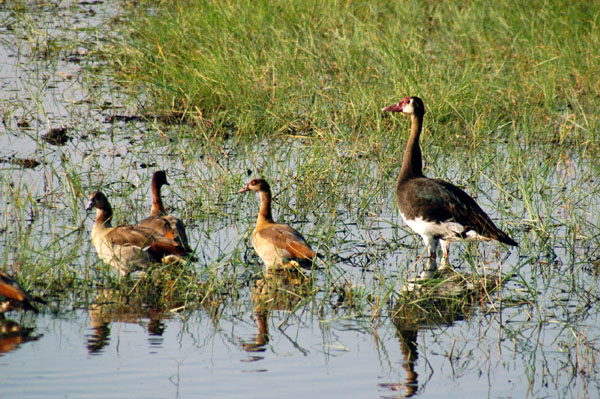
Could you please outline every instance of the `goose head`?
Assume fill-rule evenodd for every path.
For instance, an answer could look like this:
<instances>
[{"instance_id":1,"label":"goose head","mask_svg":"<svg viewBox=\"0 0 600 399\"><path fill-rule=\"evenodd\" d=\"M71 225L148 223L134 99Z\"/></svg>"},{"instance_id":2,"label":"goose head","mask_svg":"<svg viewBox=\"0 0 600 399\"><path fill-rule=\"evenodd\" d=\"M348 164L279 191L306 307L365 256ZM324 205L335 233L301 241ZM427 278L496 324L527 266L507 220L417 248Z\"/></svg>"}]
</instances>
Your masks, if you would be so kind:
<instances>
[{"instance_id":1,"label":"goose head","mask_svg":"<svg viewBox=\"0 0 600 399\"><path fill-rule=\"evenodd\" d=\"M162 170L158 170L160 171L157 171L153 174L152 183L158 187L160 187L164 185L169 185L168 181L167 180L166 172Z\"/></svg>"},{"instance_id":2,"label":"goose head","mask_svg":"<svg viewBox=\"0 0 600 399\"><path fill-rule=\"evenodd\" d=\"M263 192L270 192L270 187L268 183L263 179L262 178L258 178L250 181L245 187L241 189L238 193L243 193L248 191Z\"/></svg>"},{"instance_id":3,"label":"goose head","mask_svg":"<svg viewBox=\"0 0 600 399\"><path fill-rule=\"evenodd\" d=\"M423 102L421 98L417 97L409 97L405 97L399 102L390 106L383 108L381 112L401 112L405 114L419 116L423 116L425 112L425 107Z\"/></svg>"},{"instance_id":4,"label":"goose head","mask_svg":"<svg viewBox=\"0 0 600 399\"><path fill-rule=\"evenodd\" d=\"M89 211L93 208L100 210L110 210L110 205L106 196L102 192L98 191L94 191L91 195L87 206L85 211Z\"/></svg>"}]
</instances>

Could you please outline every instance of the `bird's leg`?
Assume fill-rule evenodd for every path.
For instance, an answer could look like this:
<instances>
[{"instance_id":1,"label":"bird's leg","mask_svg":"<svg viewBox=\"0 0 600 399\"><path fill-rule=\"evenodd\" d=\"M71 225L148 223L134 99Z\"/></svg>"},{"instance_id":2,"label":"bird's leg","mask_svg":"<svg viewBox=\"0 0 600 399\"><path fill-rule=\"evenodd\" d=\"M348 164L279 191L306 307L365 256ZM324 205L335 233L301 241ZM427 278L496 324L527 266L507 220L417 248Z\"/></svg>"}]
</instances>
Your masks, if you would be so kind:
<instances>
[{"instance_id":1,"label":"bird's leg","mask_svg":"<svg viewBox=\"0 0 600 399\"><path fill-rule=\"evenodd\" d=\"M440 265L440 270L451 270L452 266L449 262L448 257L449 259L449 241L444 240L440 240L441 247L442 251L442 259Z\"/></svg>"},{"instance_id":2,"label":"bird's leg","mask_svg":"<svg viewBox=\"0 0 600 399\"><path fill-rule=\"evenodd\" d=\"M424 269L420 275L420 279L428 279L432 278L434 274L437 269L436 259L436 255L438 243L439 240L432 237L427 236L423 236L423 240L424 242L427 255L425 264Z\"/></svg>"}]
</instances>

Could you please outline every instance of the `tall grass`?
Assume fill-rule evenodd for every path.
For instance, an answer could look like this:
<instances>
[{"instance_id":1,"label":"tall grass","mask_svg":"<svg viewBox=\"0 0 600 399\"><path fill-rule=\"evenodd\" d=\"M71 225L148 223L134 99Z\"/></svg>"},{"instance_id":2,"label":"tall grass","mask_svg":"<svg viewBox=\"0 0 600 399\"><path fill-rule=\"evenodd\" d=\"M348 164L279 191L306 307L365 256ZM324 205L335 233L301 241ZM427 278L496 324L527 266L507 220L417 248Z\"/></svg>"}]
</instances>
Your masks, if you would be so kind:
<instances>
[{"instance_id":1,"label":"tall grass","mask_svg":"<svg viewBox=\"0 0 600 399\"><path fill-rule=\"evenodd\" d=\"M596 49L600 46L599 7L589 2L549 1L501 1L497 2L377 1L217 1L185 0L174 2L143 2L138 15L120 26L127 35L114 44L121 82L144 95L153 113L184 115L198 122L198 126L215 134L227 132L248 136L267 136L285 133L353 139L368 134L382 135L379 108L405 95L423 96L429 109L428 126L440 140L451 140L476 146L508 123L516 129L502 132L532 139L597 146L598 120L593 116L600 105L598 75L600 68Z\"/></svg>"}]
</instances>

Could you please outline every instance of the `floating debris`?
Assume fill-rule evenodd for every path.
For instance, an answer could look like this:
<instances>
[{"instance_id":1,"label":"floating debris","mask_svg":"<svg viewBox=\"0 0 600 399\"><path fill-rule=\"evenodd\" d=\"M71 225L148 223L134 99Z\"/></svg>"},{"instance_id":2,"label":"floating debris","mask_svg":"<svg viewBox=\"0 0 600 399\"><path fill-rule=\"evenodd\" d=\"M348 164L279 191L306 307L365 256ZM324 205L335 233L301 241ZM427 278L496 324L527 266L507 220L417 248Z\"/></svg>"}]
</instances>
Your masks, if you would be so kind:
<instances>
[{"instance_id":1,"label":"floating debris","mask_svg":"<svg viewBox=\"0 0 600 399\"><path fill-rule=\"evenodd\" d=\"M30 127L30 123L26 120L24 119L20 119L17 123L17 127L22 128L28 128Z\"/></svg>"},{"instance_id":2,"label":"floating debris","mask_svg":"<svg viewBox=\"0 0 600 399\"><path fill-rule=\"evenodd\" d=\"M49 130L46 134L42 136L42 139L51 144L56 145L63 145L67 143L71 138L67 134L67 128L62 127L60 128L53 128Z\"/></svg>"},{"instance_id":3,"label":"floating debris","mask_svg":"<svg viewBox=\"0 0 600 399\"><path fill-rule=\"evenodd\" d=\"M176 125L185 124L189 122L189 118L185 113L181 112L171 112L173 113L159 114L152 114L130 115L122 115L116 114L108 116L104 119L104 123L112 123L121 122L125 123L136 122L141 122L156 121L162 123L166 125Z\"/></svg>"},{"instance_id":4,"label":"floating debris","mask_svg":"<svg viewBox=\"0 0 600 399\"><path fill-rule=\"evenodd\" d=\"M144 122L148 120L144 117L139 115L110 115L104 119L105 124L106 123L111 123L122 122L126 123L133 122Z\"/></svg>"},{"instance_id":5,"label":"floating debris","mask_svg":"<svg viewBox=\"0 0 600 399\"><path fill-rule=\"evenodd\" d=\"M14 157L10 156L12 157L0 157L0 163L8 163L19 166L25 168L34 168L42 164L38 161L34 159L30 158L20 158Z\"/></svg>"},{"instance_id":6,"label":"floating debris","mask_svg":"<svg viewBox=\"0 0 600 399\"><path fill-rule=\"evenodd\" d=\"M157 163L156 162L152 162L148 163L141 162L140 164L139 162L139 167L143 169L156 167Z\"/></svg>"}]
</instances>

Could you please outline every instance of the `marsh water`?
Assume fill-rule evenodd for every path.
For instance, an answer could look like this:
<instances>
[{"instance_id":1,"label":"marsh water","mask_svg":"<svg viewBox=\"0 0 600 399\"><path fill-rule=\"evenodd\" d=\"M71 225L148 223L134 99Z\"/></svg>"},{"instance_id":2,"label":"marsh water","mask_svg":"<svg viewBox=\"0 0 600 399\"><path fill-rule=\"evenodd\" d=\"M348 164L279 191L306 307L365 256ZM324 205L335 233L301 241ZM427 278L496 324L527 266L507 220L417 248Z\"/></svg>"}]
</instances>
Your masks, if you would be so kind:
<instances>
[{"instance_id":1,"label":"marsh water","mask_svg":"<svg viewBox=\"0 0 600 399\"><path fill-rule=\"evenodd\" d=\"M377 292L375 285L400 293L421 250L421 243L398 218L392 193L379 195L368 212L359 212L360 205L349 199L318 221L317 211L303 207L297 191L277 188L275 217L291 223L317 244L324 225L333 231L333 241L322 246L329 255L319 269L301 272L264 273L248 242L259 203L254 196L239 196L236 192L251 174L294 175L301 167L293 154L316 143L296 137L246 143L227 141L212 149L191 134L179 149L168 138L168 127L137 117L130 102L96 60L94 81L81 71L99 41L97 27L121 16L120 2L44 3L21 15L0 7L0 103L3 121L0 127L0 166L3 191L0 233L3 266L13 271L20 262L43 262L48 280L85 281L67 289L61 298L50 298L39 314L8 312L7 318L28 332L0 340L0 397L39 398L194 398L290 398L321 397L332 398L459 397L478 398L599 397L598 363L599 333L597 221L600 207L597 178L597 161L573 154L566 163L530 158L532 173L546 164L554 171L541 178L539 192L552 196L546 209L525 202L514 205L522 221L509 225L522 249L510 249L497 244L453 245L451 261L459 269L490 276L513 275L494 294L457 309L398 311L399 294L390 294L385 302L368 308L353 305L347 293ZM131 291L85 282L110 273L98 259L88 238L94 216L85 213L85 194L101 186L111 199L121 222L141 220L149 209L149 176L158 168L167 169L172 183L164 196L172 211L185 220L199 260L194 266L200 283L204 275L226 275L242 282L221 303L184 307ZM478 199L485 209L493 210L500 189L481 176L473 183L482 191ZM466 179L450 155L431 164L431 170ZM370 157L356 158L357 166L373 179L386 175ZM52 130L64 128L68 141L52 144L42 137ZM537 214L553 234L531 228ZM348 157L343 148L329 155L335 158ZM346 293L326 291L333 286L349 288ZM566 222L584 220L575 230ZM363 183L349 190L370 190ZM21 162L28 159L39 161L37 166ZM60 263L61 272L52 271Z\"/></svg>"}]
</instances>

